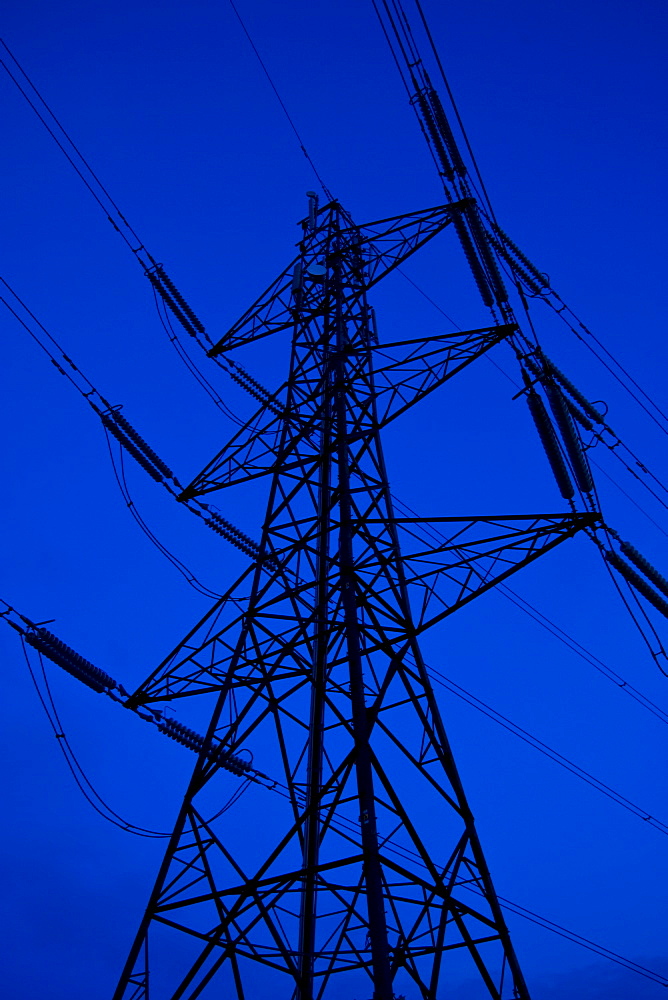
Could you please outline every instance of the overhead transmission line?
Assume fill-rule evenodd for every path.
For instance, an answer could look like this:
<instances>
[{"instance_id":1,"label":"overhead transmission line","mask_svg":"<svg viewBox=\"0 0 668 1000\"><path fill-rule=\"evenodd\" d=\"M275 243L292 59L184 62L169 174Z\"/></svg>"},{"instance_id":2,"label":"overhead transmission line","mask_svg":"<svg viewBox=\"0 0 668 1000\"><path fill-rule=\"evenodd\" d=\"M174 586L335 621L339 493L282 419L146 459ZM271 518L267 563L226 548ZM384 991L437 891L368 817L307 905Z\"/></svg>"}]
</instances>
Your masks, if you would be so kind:
<instances>
[{"instance_id":1,"label":"overhead transmission line","mask_svg":"<svg viewBox=\"0 0 668 1000\"><path fill-rule=\"evenodd\" d=\"M614 684L618 689L631 698L662 722L668 725L668 712L655 703L573 637L570 633L563 629L505 583L501 583L495 588L520 610L573 652ZM412 524L412 531L428 544L434 540L447 541L447 537L433 524ZM393 501L396 507L412 517L418 517L417 512L393 493Z\"/></svg>"},{"instance_id":2,"label":"overhead transmission line","mask_svg":"<svg viewBox=\"0 0 668 1000\"><path fill-rule=\"evenodd\" d=\"M21 644L28 671L39 700L60 750L75 783L84 798L96 813L109 823L126 832L142 837L154 839L164 839L169 837L171 833L161 832L139 826L125 819L110 806L97 791L85 772L76 755L66 734L54 702L44 665L41 653L38 654L42 677L43 691L39 683L30 661L23 636L20 636Z\"/></svg>"},{"instance_id":3,"label":"overhead transmission line","mask_svg":"<svg viewBox=\"0 0 668 1000\"><path fill-rule=\"evenodd\" d=\"M530 293L531 299L541 301L552 309L571 332L597 360L615 381L623 388L646 415L662 432L668 436L668 416L630 374L623 364L617 360L595 335L575 314L552 288L546 277L543 288ZM523 308L529 322L531 322L529 304L522 288L520 279L501 243L492 237L492 243L498 251L501 265L509 278L517 284ZM492 228L507 244L511 244L510 238L490 219ZM538 268L522 254L523 258L530 264L532 271L538 273ZM594 341L599 350L587 340L583 333ZM647 404L654 408L655 414L649 409ZM517 247L516 254L521 253ZM609 360L602 356L600 350Z\"/></svg>"},{"instance_id":4,"label":"overhead transmission line","mask_svg":"<svg viewBox=\"0 0 668 1000\"><path fill-rule=\"evenodd\" d=\"M210 599L220 600L222 595L213 591L204 585L192 571L161 542L149 527L138 510L136 502L132 499L125 475L122 445L118 444L118 459L114 454L111 438L108 429L103 425L108 450L115 479L127 508L140 529L154 546L172 565L196 592Z\"/></svg>"},{"instance_id":5,"label":"overhead transmission line","mask_svg":"<svg viewBox=\"0 0 668 1000\"><path fill-rule=\"evenodd\" d=\"M219 410L237 426L244 427L244 422L224 400L193 359L175 331L169 315L169 310L154 287L153 293L156 310L164 331L178 356L200 386Z\"/></svg>"},{"instance_id":6,"label":"overhead transmission line","mask_svg":"<svg viewBox=\"0 0 668 1000\"><path fill-rule=\"evenodd\" d=\"M661 986L668 987L668 977L664 974L641 964L539 914L535 911L497 894L497 898L502 908L590 952L608 960ZM415 850L396 843L391 835L380 839L384 849L400 858L408 859L428 871L423 857ZM337 817L329 822L341 836L352 838L353 832L353 823L343 817ZM459 887L478 896L485 896L471 880ZM290 795L287 787L277 783L271 790L289 800Z\"/></svg>"},{"instance_id":7,"label":"overhead transmission line","mask_svg":"<svg viewBox=\"0 0 668 1000\"><path fill-rule=\"evenodd\" d=\"M0 44L52 121L50 123L6 61L0 57L1 65L82 181L134 254L139 257L142 266L156 266L156 262L105 186L7 45L1 38ZM668 422L668 416L642 388L626 369L548 285L548 290L561 305L556 310L575 335L586 344L581 334L566 317L566 311L582 331L592 339L623 375L617 375L591 345L587 345L597 358L661 429L668 434L666 426L662 425L624 381L625 377L654 409L664 421ZM415 0L419 14L477 177L491 221L497 225L492 205L486 190L476 159L419 0ZM228 0L303 152L328 198L332 197L304 143L302 138L233 0ZM393 1L391 5L400 15L401 27L411 47L411 59L420 60L413 42L409 23L402 6ZM373 0L373 4L389 44L391 44L377 5ZM383 0L383 6L391 20L390 5ZM410 89L402 74L410 98Z\"/></svg>"},{"instance_id":8,"label":"overhead transmission line","mask_svg":"<svg viewBox=\"0 0 668 1000\"><path fill-rule=\"evenodd\" d=\"M112 808L97 790L81 764L65 731L56 707L46 671L42 651L36 650L43 684L41 687L29 658L24 637L20 635L23 653L29 674L40 703L75 784L85 800L102 819L126 833L150 839L169 839L171 832L161 832L140 826L124 818ZM246 777L218 811L208 822L212 822L232 807L248 789L251 779Z\"/></svg>"},{"instance_id":9,"label":"overhead transmission line","mask_svg":"<svg viewBox=\"0 0 668 1000\"><path fill-rule=\"evenodd\" d=\"M280 94L258 49L252 37L233 0L229 0L230 5L269 84L299 145L302 152L309 164L322 190L329 201L333 201L334 197L324 181L314 161L310 155L290 113Z\"/></svg>"},{"instance_id":10,"label":"overhead transmission line","mask_svg":"<svg viewBox=\"0 0 668 1000\"><path fill-rule=\"evenodd\" d=\"M548 281L548 290L558 303L559 307L544 299L568 326L577 338L583 342L599 361L634 400L664 433L668 433L668 415L644 390L637 381L606 347L601 341L577 316L552 288ZM472 147L431 31L423 11L421 0L414 0L431 49L468 152L486 204L492 224L498 227L498 222ZM622 377L615 373L593 347L584 340L579 330L592 340L609 360L621 373ZM663 420L663 424L652 414L624 380L625 378ZM573 326L573 322L577 324L578 330ZM572 322L568 320L567 315L572 318Z\"/></svg>"},{"instance_id":11,"label":"overhead transmission line","mask_svg":"<svg viewBox=\"0 0 668 1000\"><path fill-rule=\"evenodd\" d=\"M276 89L256 48L253 43L243 22L239 16L238 12L235 7L231 0L230 1L232 6L255 52L256 56L257 56L264 71L268 78L271 85L294 131L302 149L302 150L311 164L317 175L318 179L326 193L329 194L329 193L322 182L318 173L310 157L306 151L304 147L298 132L297 131L281 98ZM42 122L53 137L68 159L77 172L96 199L103 209L105 207L103 203L93 190L90 184L88 183L83 175L56 137L53 132L35 107L33 103L29 98L14 76L3 61L3 64L7 70L10 76L14 81L21 92L28 101L28 102L35 111ZM631 965L635 966L635 971L641 971L641 975L642 974L648 974L650 978L654 978L654 974L646 970L642 971L642 967L638 966L634 963L631 963ZM536 915L531 913L531 911L524 910L524 912L520 915L524 915L531 914L530 919L533 917L540 921L544 918L537 918ZM606 952L608 957L611 957L615 954L606 950L608 949L604 949L597 952L600 953ZM125 219L120 213L115 205L114 207L120 216L122 222L127 224ZM131 248L136 255L138 249L142 250L145 249L141 246L138 248ZM572 941L575 938L571 934L571 932L563 932L569 936ZM627 964L627 960L621 959L622 964L624 964L628 967L631 966ZM506 899L505 903L511 907L516 904L511 904ZM557 925L552 924L549 929L553 929L557 928ZM88 169L90 170L85 160L81 157L82 160ZM613 961L622 958L618 955L615 959L613 956ZM542 926L545 926L551 922L543 922ZM422 12L420 7L420 13L424 21L424 16ZM3 41L2 44L9 53L9 51ZM482 179L480 176L480 181L484 191L484 184L482 184ZM152 258L150 258L152 265L156 265ZM523 909L517 906L517 912ZM580 939L580 943L586 941L586 939ZM126 242L131 246L130 242L126 238ZM472 152L469 145L469 150L472 156ZM100 186L106 195L105 189ZM598 949L598 946L593 946L593 948ZM113 223L114 221L110 216L110 219ZM467 145L468 147L468 139L466 139ZM93 173L93 177L97 180L97 179ZM486 191L485 194L486 200L488 200L486 195ZM589 942L587 943L591 945L593 943ZM47 110L51 111L50 110L47 106ZM135 236L134 231L131 230ZM663 982L663 980L656 980ZM433 45L433 39L432 41L432 47ZM564 931L563 927L561 930ZM56 119L57 124L59 124ZM446 85L447 87L447 80ZM463 131L463 125L462 128ZM477 165L476 168L477 171Z\"/></svg>"},{"instance_id":12,"label":"overhead transmission line","mask_svg":"<svg viewBox=\"0 0 668 1000\"><path fill-rule=\"evenodd\" d=\"M661 832L668 833L668 826L631 801L507 718L438 671L431 669L430 673L438 683L537 750ZM507 587L502 586L502 590L519 607L577 652L642 705L663 721L668 721L666 714L588 652L527 602L528 608L523 606L522 600ZM214 598L218 596L204 588L189 570L164 547L152 533L136 510L129 496L121 458L120 468L114 463L114 470L122 493L130 510L142 529L158 548L199 592ZM33 337L60 369L57 359L60 355L67 357L58 343L40 323L40 328L59 354L55 354L42 340L33 333ZM90 381L74 366L92 392L96 392ZM442 539L446 537L433 525L430 532ZM428 540L430 534L424 529L418 530ZM75 761L73 774L80 769ZM112 458L111 445L107 434L107 441ZM15 316L20 319L16 311L11 309ZM84 783L90 785L87 779L83 776ZM397 501L403 508L411 509ZM26 324L22 323L25 329L30 330Z\"/></svg>"},{"instance_id":13,"label":"overhead transmission line","mask_svg":"<svg viewBox=\"0 0 668 1000\"><path fill-rule=\"evenodd\" d=\"M46 117L32 98L6 60L0 57L0 63L8 75L93 197L127 245L136 256L139 251L144 251L151 263L156 264L145 249L141 240L95 172L83 155L5 42L0 37L0 45L23 78L48 116Z\"/></svg>"},{"instance_id":14,"label":"overhead transmission line","mask_svg":"<svg viewBox=\"0 0 668 1000\"><path fill-rule=\"evenodd\" d=\"M154 289L188 334L197 341L206 353L214 345L203 325L176 288L160 263L152 256L107 189L4 41L0 38L0 45L12 62L11 66L0 55L0 63L47 131L54 140L114 228L119 233L137 261ZM213 358L215 364L244 391L277 409L278 405L269 392L254 379L241 365L222 354ZM187 361L184 352L178 352L193 374L194 363ZM18 73L25 82L25 87L16 74ZM235 419L228 407L227 415Z\"/></svg>"},{"instance_id":15,"label":"overhead transmission line","mask_svg":"<svg viewBox=\"0 0 668 1000\"><path fill-rule=\"evenodd\" d=\"M647 476L651 477L664 492L668 499L668 489L608 426L604 423L604 433L608 433L611 439L607 441L601 433L595 432L592 425L593 444L603 444L629 474L668 512L668 504L638 473L638 469ZM616 487L664 536L668 537L668 532L651 516L649 512L628 493L613 476L601 467L592 457L588 456L589 461L597 467ZM463 329L436 301L401 268L396 269L408 283L441 315L460 333ZM483 357L518 390L522 390L520 384L505 369L487 353ZM635 461L632 466L620 451L620 446Z\"/></svg>"},{"instance_id":16,"label":"overhead transmission line","mask_svg":"<svg viewBox=\"0 0 668 1000\"><path fill-rule=\"evenodd\" d=\"M668 488L622 440L605 421L602 415L598 413L549 359L545 358L551 370L555 372L564 386L593 419L599 420L603 431L597 431L589 419L581 410L577 411L576 418L590 430L594 442L604 445L638 483L645 488L664 509L668 511L668 504L646 480L640 476L638 470L646 477L650 478L668 498ZM423 289L404 272L399 269L405 279L442 315L458 330L462 328ZM603 470L606 476L659 530L664 536L668 534L648 512L624 490L622 486L608 473ZM486 359L510 381L517 389L521 388L514 378L506 372L504 368L487 355Z\"/></svg>"},{"instance_id":17,"label":"overhead transmission line","mask_svg":"<svg viewBox=\"0 0 668 1000\"><path fill-rule=\"evenodd\" d=\"M471 194L474 189L447 116L420 55L401 0L382 0L383 15L376 0L373 5L389 44L417 118L435 162L449 203L460 208L453 221L483 303L489 308L496 322L513 322L515 331L508 339L520 365L526 398L532 417L562 496L572 504L576 496L587 510L600 511L598 497L575 422L612 448L622 443L591 404L543 354L522 287L523 283L538 294L545 278L493 221L492 228L501 240L500 244L485 227L485 210ZM638 602L638 592L668 618L668 584L644 558L639 564L641 575L611 547L611 532L603 525L601 529L605 542L596 530L588 534L599 548L609 570L612 565L625 580L639 609L637 615L615 579L621 599L661 671L667 654L644 608ZM517 323L500 270L504 261L512 267L512 277L526 316L529 336ZM552 418L536 388L538 383L546 397ZM612 442L606 440L594 424L611 433ZM627 449L638 467L647 472L646 467ZM647 584L651 578L656 589ZM666 489L655 475L657 484Z\"/></svg>"},{"instance_id":18,"label":"overhead transmission line","mask_svg":"<svg viewBox=\"0 0 668 1000\"><path fill-rule=\"evenodd\" d=\"M668 825L662 821L657 819L645 810L587 771L530 733L459 685L440 671L433 667L426 666L427 671L435 682L466 703L569 772L660 832L668 836Z\"/></svg>"},{"instance_id":19,"label":"overhead transmission line","mask_svg":"<svg viewBox=\"0 0 668 1000\"><path fill-rule=\"evenodd\" d=\"M152 478L163 486L172 497L178 498L182 490L182 486L172 472L139 435L123 416L119 408L112 405L95 387L4 278L0 277L0 283L11 297L11 301L0 292L0 300L23 328L45 353L58 372L65 376L101 420L110 446L110 433L122 448L127 450ZM184 506L203 521L210 528L251 558L257 557L258 548L251 538L234 526L211 505L189 500ZM112 447L110 453L118 485L130 512L141 529L158 549L199 593L216 598L216 593L203 585L196 575L157 538L140 515L130 496L124 476L118 474ZM25 320L19 309L31 320L33 325Z\"/></svg>"},{"instance_id":20,"label":"overhead transmission line","mask_svg":"<svg viewBox=\"0 0 668 1000\"><path fill-rule=\"evenodd\" d=\"M622 466L664 509L668 512L668 488L631 449L607 423L603 415L599 413L554 364L543 355L551 371L555 373L565 389L573 396L579 406L573 413L575 419L589 431L592 437L592 444L602 444ZM422 288L399 267L398 270L405 280L441 315L458 331L462 329L442 307ZM664 536L668 534L648 512L624 490L622 486L608 473L603 470L606 476L659 530ZM486 353L485 359L521 392L521 385L497 362ZM649 478L665 495L665 500L647 480ZM602 430L597 430L592 420L600 424ZM526 363L532 368L531 360L527 358ZM536 369L534 373L538 377L540 373ZM507 274L511 274L510 270L506 268ZM528 311L526 316L531 321Z\"/></svg>"}]
</instances>

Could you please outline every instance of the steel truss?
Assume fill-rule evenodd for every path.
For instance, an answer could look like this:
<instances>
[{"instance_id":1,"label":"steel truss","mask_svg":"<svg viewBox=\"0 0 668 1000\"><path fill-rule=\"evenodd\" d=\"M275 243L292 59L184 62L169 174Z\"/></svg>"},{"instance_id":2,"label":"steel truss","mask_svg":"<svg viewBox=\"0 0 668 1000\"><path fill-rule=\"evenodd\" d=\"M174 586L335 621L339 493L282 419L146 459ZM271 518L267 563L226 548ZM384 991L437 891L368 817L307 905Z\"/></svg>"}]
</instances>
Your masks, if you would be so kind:
<instances>
[{"instance_id":1,"label":"steel truss","mask_svg":"<svg viewBox=\"0 0 668 1000\"><path fill-rule=\"evenodd\" d=\"M381 443L381 429L513 331L510 325L388 344L379 343L366 290L454 220L451 205L358 227L336 202L319 209L312 195L299 256L210 353L214 355L291 327L289 378L180 495L186 501L263 476L268 482L269 498L257 560L130 699L134 706L207 695L215 701L206 738L147 907L115 995L116 1000L149 998L148 954L154 955L151 997L273 996L305 1000L338 996L391 1000L403 995L433 1000L444 995L452 977L477 977L491 998L530 997L498 902L417 640L422 632L595 520L591 513L443 518L431 520L449 540L426 546L419 518L395 517ZM214 746L240 758L252 752L257 778L238 801L231 821L220 815L225 782L240 781L222 770Z\"/></svg>"}]
</instances>

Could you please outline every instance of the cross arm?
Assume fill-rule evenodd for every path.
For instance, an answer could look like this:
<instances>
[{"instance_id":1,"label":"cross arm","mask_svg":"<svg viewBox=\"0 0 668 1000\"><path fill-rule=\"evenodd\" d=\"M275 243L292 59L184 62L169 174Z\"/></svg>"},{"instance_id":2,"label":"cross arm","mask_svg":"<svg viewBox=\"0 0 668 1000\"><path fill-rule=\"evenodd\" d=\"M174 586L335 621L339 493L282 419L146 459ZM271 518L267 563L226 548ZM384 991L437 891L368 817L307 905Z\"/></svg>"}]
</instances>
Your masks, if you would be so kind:
<instances>
[{"instance_id":1,"label":"cross arm","mask_svg":"<svg viewBox=\"0 0 668 1000\"><path fill-rule=\"evenodd\" d=\"M305 324L312 318L308 310L302 307L301 298L305 283L315 280L321 282L334 262L333 256L326 257L323 251L328 238L324 235L315 238L302 246L302 251L214 346L208 352L211 358L238 347L290 328L296 319ZM348 253L352 249L359 253L361 284L365 291L369 289L433 238L452 222L457 212L457 205L442 205L339 230L338 236L343 250Z\"/></svg>"}]
</instances>

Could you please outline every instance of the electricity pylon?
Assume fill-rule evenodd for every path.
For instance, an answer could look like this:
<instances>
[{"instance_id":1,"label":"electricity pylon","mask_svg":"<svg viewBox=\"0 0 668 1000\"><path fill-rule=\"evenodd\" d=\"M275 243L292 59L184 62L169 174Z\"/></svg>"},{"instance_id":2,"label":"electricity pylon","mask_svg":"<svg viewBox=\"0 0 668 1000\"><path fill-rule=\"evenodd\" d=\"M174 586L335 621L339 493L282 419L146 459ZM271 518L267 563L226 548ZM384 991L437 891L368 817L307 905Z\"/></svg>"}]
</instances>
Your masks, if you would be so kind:
<instances>
[{"instance_id":1,"label":"electricity pylon","mask_svg":"<svg viewBox=\"0 0 668 1000\"><path fill-rule=\"evenodd\" d=\"M596 519L591 513L421 518L395 515L381 442L381 429L515 330L511 324L382 344L366 294L371 286L458 218L461 206L451 204L359 227L335 201L321 208L311 193L299 255L209 354L215 357L263 337L292 331L289 377L182 493L184 502L264 477L269 496L258 555L251 566L130 699L135 708L187 697L213 701L206 737L115 998L171 998L272 996L295 1000L335 997L383 1000L444 997L453 977L476 977L491 998L530 997L497 898L418 642L422 633ZM234 811L225 813L226 783L237 782Z\"/></svg>"}]
</instances>

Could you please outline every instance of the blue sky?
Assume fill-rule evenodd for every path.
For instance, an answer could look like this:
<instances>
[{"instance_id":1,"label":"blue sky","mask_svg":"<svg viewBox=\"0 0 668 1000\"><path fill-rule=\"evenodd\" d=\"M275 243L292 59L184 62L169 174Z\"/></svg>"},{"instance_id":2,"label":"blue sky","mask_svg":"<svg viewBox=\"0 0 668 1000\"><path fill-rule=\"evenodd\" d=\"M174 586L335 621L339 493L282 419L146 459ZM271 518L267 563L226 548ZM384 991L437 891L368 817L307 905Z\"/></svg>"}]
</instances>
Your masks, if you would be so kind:
<instances>
[{"instance_id":1,"label":"blue sky","mask_svg":"<svg viewBox=\"0 0 668 1000\"><path fill-rule=\"evenodd\" d=\"M480 3L425 6L500 223L550 277L562 296L659 403L664 397L665 148L664 7L656 3ZM150 248L209 327L222 333L291 258L313 176L226 2L89 4L65 2L7 5L3 35ZM7 314L3 316L3 441L5 472L2 596L35 620L55 619L54 631L130 688L141 681L207 607L138 532L115 486L101 429L92 415ZM142 434L187 482L231 433L179 362L160 327L147 283L131 256L8 80L3 79L3 239L0 271L106 396L120 404ZM2 726L6 813L2 852L10 861L2 907L12 997L107 998L145 903L162 847L109 827L91 811L72 783L34 694L15 636L1 631L5 686ZM666 839L444 692L443 713L499 893L667 975L665 940ZM439 203L443 195L369 3L239 0L239 8L322 176L355 218L364 221ZM665 819L665 727L499 596L491 593L426 639L428 662L657 816ZM553 511L563 507L526 414L509 381L482 361L393 428L386 441L392 490L423 514ZM118 811L140 825L169 829L192 764L185 752L53 667L49 675L67 734L96 786ZM633 631L591 545L578 538L512 581L515 588L658 704L668 705L667 684ZM661 988L598 960L559 938L511 916L510 929L535 998L659 997ZM545 349L591 399L607 403L610 423L661 479L667 477L665 439L569 331L535 310ZM133 496L153 530L215 590L221 589L244 563L133 468L129 477ZM406 272L465 329L487 322L450 233L406 265ZM657 528L603 476L600 485L606 518L667 573L666 514L611 458L594 457L661 526ZM445 320L398 277L375 295L381 337L448 330ZM276 384L287 365L286 343L270 344L242 359L264 383ZM262 508L239 492L226 497L228 517L256 535ZM231 404L245 414L245 401L221 382ZM501 351L495 358L512 374L512 359Z\"/></svg>"}]
</instances>

